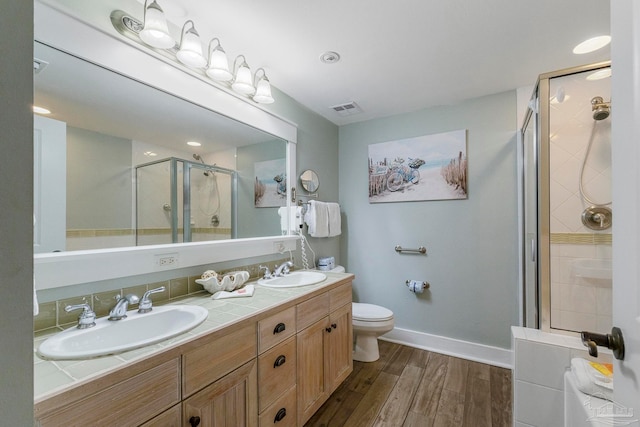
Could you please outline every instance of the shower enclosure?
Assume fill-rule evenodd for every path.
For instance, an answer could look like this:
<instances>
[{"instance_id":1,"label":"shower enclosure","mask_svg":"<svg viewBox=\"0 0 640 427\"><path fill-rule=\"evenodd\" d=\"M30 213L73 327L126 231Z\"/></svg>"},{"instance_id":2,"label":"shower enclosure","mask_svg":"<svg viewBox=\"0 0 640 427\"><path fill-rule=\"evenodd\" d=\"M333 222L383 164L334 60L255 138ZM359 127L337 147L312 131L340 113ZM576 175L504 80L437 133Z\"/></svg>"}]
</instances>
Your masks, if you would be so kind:
<instances>
[{"instance_id":1,"label":"shower enclosure","mask_svg":"<svg viewBox=\"0 0 640 427\"><path fill-rule=\"evenodd\" d=\"M236 237L236 213L237 175L235 171L217 166L172 157L136 166L136 245L145 245L227 239Z\"/></svg>"},{"instance_id":2,"label":"shower enclosure","mask_svg":"<svg viewBox=\"0 0 640 427\"><path fill-rule=\"evenodd\" d=\"M523 162L523 222L522 226L523 320L527 327L559 332L588 330L606 333L611 330L611 241L611 154L610 125L613 115L610 99L610 64L606 62L548 73L540 76L529 104L521 134Z\"/></svg>"}]
</instances>

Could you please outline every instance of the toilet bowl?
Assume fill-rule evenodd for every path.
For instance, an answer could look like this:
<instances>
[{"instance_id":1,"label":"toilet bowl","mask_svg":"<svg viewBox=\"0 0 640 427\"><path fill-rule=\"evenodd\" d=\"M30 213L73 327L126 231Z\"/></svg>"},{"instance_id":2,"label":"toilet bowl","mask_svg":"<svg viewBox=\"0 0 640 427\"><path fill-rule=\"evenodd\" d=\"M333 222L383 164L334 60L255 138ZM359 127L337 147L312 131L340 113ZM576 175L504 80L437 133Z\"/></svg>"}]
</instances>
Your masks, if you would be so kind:
<instances>
[{"instance_id":1,"label":"toilet bowl","mask_svg":"<svg viewBox=\"0 0 640 427\"><path fill-rule=\"evenodd\" d=\"M354 341L353 361L370 362L379 360L378 337L392 330L394 326L394 321L393 312L388 309L374 304L360 303L352 302L352 318ZM345 272L345 270L341 265L329 271L332 272Z\"/></svg>"}]
</instances>

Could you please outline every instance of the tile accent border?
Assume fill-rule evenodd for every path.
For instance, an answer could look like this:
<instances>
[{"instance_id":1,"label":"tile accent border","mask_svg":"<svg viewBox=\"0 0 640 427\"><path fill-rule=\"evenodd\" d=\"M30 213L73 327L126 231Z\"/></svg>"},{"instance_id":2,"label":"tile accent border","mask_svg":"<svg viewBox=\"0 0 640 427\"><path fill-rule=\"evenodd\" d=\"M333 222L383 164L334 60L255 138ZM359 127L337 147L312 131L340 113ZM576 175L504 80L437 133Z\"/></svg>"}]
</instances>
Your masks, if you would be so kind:
<instances>
[{"instance_id":1,"label":"tile accent border","mask_svg":"<svg viewBox=\"0 0 640 427\"><path fill-rule=\"evenodd\" d=\"M577 244L590 245L599 244L612 245L612 234L608 233L607 234L587 233L550 233L550 244Z\"/></svg>"}]
</instances>

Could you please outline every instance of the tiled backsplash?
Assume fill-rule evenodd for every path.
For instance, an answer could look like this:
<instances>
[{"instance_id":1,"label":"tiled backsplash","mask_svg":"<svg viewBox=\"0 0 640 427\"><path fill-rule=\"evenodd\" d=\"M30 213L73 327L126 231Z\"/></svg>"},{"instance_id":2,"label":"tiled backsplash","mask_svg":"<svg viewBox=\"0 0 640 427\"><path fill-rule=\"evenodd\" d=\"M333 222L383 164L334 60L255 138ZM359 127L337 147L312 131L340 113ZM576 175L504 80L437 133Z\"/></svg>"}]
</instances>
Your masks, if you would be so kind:
<instances>
[{"instance_id":1,"label":"tiled backsplash","mask_svg":"<svg viewBox=\"0 0 640 427\"><path fill-rule=\"evenodd\" d=\"M68 305L87 303L92 307L98 317L106 316L115 304L116 295L134 294L140 297L148 290L164 286L166 291L153 294L152 299L155 304L161 304L200 292L204 292L203 287L195 282L201 276L189 276L157 282L142 284L135 286L98 293L83 295L39 304L39 313L34 319L34 332L56 327L67 327L77 322L79 311L68 313L63 309ZM225 270L216 271L220 274L241 270L250 272L250 281L259 278L261 274L259 270L260 263L244 266L240 266ZM284 258L269 263L269 265L282 263L290 259ZM131 305L129 309L135 309L138 305Z\"/></svg>"}]
</instances>

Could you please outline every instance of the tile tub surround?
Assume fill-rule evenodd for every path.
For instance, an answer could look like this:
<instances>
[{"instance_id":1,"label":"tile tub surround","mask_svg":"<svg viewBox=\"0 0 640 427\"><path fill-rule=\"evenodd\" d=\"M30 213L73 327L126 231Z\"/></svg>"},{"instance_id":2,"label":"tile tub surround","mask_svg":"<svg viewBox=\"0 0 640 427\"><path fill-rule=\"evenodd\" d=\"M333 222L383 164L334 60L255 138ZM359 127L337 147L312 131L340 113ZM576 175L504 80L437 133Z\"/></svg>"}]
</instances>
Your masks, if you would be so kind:
<instances>
[{"instance_id":1,"label":"tile tub surround","mask_svg":"<svg viewBox=\"0 0 640 427\"><path fill-rule=\"evenodd\" d=\"M353 274L326 272L327 280L318 284L295 288L277 289L264 287L257 285L253 297L216 300L212 300L210 294L204 292L181 299L178 303L199 305L209 310L209 317L199 326L183 334L156 344L113 355L83 360L63 360L57 361L40 359L36 351L40 343L56 332L50 329L36 334L34 342L34 398L36 406L50 398L54 398L104 375L111 371L118 370L155 355L178 347L203 336L269 311L295 305L300 300L317 293L326 291L347 279L352 280Z\"/></svg>"},{"instance_id":2,"label":"tile tub surround","mask_svg":"<svg viewBox=\"0 0 640 427\"><path fill-rule=\"evenodd\" d=\"M114 305L116 295L124 295L132 293L140 297L148 290L164 286L166 288L164 292L153 294L152 299L155 304L165 303L203 292L203 287L194 281L202 276L198 275L173 279L123 288L110 291L77 296L61 300L39 303L39 315L34 317L34 330L37 334L51 328L63 329L72 326L77 322L78 312L66 313L64 309L67 305L86 303L90 304L98 317L106 316ZM241 270L249 271L251 281L261 277L259 269L260 263L243 266L239 266L223 270L212 268L220 274ZM280 264L290 259L285 258L268 262L268 265ZM203 268L204 271L211 268ZM136 304L130 307L135 308Z\"/></svg>"},{"instance_id":3,"label":"tile tub surround","mask_svg":"<svg viewBox=\"0 0 640 427\"><path fill-rule=\"evenodd\" d=\"M548 333L538 330L513 326L511 330L514 362L513 389L513 414L515 425L520 425L546 427L562 427L564 423L564 373L570 369L571 358L579 357L604 363L610 363L612 359L611 351L599 348L599 357L595 359L589 356L579 337ZM544 411L539 410L544 407Z\"/></svg>"}]
</instances>

